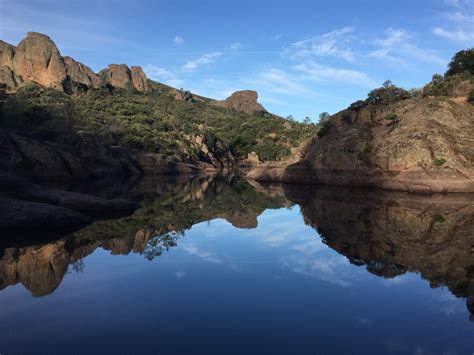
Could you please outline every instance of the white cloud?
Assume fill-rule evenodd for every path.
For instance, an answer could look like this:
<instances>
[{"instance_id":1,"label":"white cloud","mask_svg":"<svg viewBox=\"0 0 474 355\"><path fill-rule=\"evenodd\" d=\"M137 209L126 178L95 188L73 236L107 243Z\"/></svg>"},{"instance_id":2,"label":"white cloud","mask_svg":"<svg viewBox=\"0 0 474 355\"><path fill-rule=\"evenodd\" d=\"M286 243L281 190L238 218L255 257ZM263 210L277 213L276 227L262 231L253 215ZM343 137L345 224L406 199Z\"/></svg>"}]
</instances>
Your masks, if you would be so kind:
<instances>
[{"instance_id":1,"label":"white cloud","mask_svg":"<svg viewBox=\"0 0 474 355\"><path fill-rule=\"evenodd\" d=\"M392 61L398 64L408 64L414 60L426 63L432 63L441 65L445 65L445 59L439 57L436 51L420 48L416 45L412 34L403 29L396 29L389 27L384 33L384 37L373 40L372 43L376 48L369 52L369 57Z\"/></svg>"},{"instance_id":2,"label":"white cloud","mask_svg":"<svg viewBox=\"0 0 474 355\"><path fill-rule=\"evenodd\" d=\"M316 93L301 84L298 77L280 69L276 68L270 68L270 69L260 72L255 79L247 80L246 84L257 88L261 91L277 94L294 95L316 95Z\"/></svg>"},{"instance_id":3,"label":"white cloud","mask_svg":"<svg viewBox=\"0 0 474 355\"><path fill-rule=\"evenodd\" d=\"M304 74L306 79L318 81L336 81L373 88L373 87L377 86L377 82L372 79L366 74L360 71L348 69L344 69L326 66L310 60L301 64L295 65L294 68Z\"/></svg>"},{"instance_id":4,"label":"white cloud","mask_svg":"<svg viewBox=\"0 0 474 355\"><path fill-rule=\"evenodd\" d=\"M449 0L444 3L451 8L447 11L442 13L448 22L443 24L443 26L437 26L432 29L433 33L438 36L457 43L466 43L470 44L474 43L474 1L470 0Z\"/></svg>"},{"instance_id":5,"label":"white cloud","mask_svg":"<svg viewBox=\"0 0 474 355\"><path fill-rule=\"evenodd\" d=\"M180 44L184 43L184 39L181 37L177 35L178 36L175 36L174 40L173 40L175 44Z\"/></svg>"},{"instance_id":6,"label":"white cloud","mask_svg":"<svg viewBox=\"0 0 474 355\"><path fill-rule=\"evenodd\" d=\"M474 31L465 31L461 29L454 30L450 31L440 27L436 27L433 29L433 33L438 36L445 38L454 42L458 42L461 43L474 41Z\"/></svg>"},{"instance_id":7,"label":"white cloud","mask_svg":"<svg viewBox=\"0 0 474 355\"><path fill-rule=\"evenodd\" d=\"M286 52L290 54L293 58L326 57L335 57L343 59L350 62L354 60L354 54L352 50L348 45L352 38L348 35L355 30L351 27L345 27L321 35L312 37L308 39L294 42Z\"/></svg>"},{"instance_id":8,"label":"white cloud","mask_svg":"<svg viewBox=\"0 0 474 355\"><path fill-rule=\"evenodd\" d=\"M222 53L220 52L215 52L211 53L205 54L204 55L197 59L186 62L182 67L183 70L189 72L194 71L199 67L205 65L214 63L216 58L222 55Z\"/></svg>"},{"instance_id":9,"label":"white cloud","mask_svg":"<svg viewBox=\"0 0 474 355\"><path fill-rule=\"evenodd\" d=\"M143 68L146 74L150 79L159 81L168 79L175 78L175 74L169 70L165 68L156 66L154 65L149 64Z\"/></svg>"},{"instance_id":10,"label":"white cloud","mask_svg":"<svg viewBox=\"0 0 474 355\"><path fill-rule=\"evenodd\" d=\"M242 46L242 44L238 42L231 44L230 49L235 51L239 50Z\"/></svg>"}]
</instances>

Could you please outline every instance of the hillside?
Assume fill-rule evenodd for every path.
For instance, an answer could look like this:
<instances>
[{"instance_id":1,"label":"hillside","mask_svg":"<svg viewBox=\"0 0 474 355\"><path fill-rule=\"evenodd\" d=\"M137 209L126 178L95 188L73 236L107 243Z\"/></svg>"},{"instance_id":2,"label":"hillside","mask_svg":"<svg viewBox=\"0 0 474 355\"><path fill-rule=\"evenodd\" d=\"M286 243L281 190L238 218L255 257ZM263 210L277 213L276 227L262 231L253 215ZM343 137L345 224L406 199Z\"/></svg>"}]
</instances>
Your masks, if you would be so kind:
<instances>
[{"instance_id":1,"label":"hillside","mask_svg":"<svg viewBox=\"0 0 474 355\"><path fill-rule=\"evenodd\" d=\"M356 102L347 109L335 114L322 124L319 132L306 142L300 155L285 163L268 163L249 172L247 176L252 179L316 184L371 187L416 192L474 192L474 65L467 60L463 60L469 67L448 71L445 76L435 75L432 81L423 88L409 92L388 82L382 87L371 91L366 100ZM455 67L457 54L449 68ZM473 57L474 50L467 51Z\"/></svg>"},{"instance_id":2,"label":"hillside","mask_svg":"<svg viewBox=\"0 0 474 355\"><path fill-rule=\"evenodd\" d=\"M140 67L121 64L112 64L98 73L94 73L89 67L66 56L62 56L53 41L43 34L31 32L16 46L0 41L0 83L4 83L1 97L0 128L43 142L48 141L70 145L79 145L85 135L94 137L101 143L111 146L118 145L128 149L143 165L145 170L149 169L154 172L167 172L160 166L172 163L192 164L202 170L211 169L217 170L228 169L247 158L248 154L255 152L261 160L278 160L290 155L291 151L315 131L314 125L307 125L284 119L269 113L257 102L257 92L245 91L234 93L228 100L218 101L175 89L148 79Z\"/></svg>"}]
</instances>

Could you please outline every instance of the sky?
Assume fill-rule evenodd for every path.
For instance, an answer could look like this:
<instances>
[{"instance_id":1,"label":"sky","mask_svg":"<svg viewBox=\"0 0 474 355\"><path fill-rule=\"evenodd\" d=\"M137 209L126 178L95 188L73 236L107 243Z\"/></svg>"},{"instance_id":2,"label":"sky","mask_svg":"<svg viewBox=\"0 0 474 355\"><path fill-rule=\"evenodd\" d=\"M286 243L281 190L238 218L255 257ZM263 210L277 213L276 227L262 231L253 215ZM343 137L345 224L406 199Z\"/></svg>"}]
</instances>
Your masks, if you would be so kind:
<instances>
[{"instance_id":1,"label":"sky","mask_svg":"<svg viewBox=\"0 0 474 355\"><path fill-rule=\"evenodd\" d=\"M291 115L300 120L307 116L316 121L320 112L334 113L345 108L352 102L366 97L367 92L389 79L397 85L409 89L423 86L436 73L444 73L451 58L459 50L474 47L474 0L320 0L157 0L153 1L97 0L67 0L0 0L0 39L15 45L30 31L41 32L51 37L63 55L68 55L98 71L113 63L123 63L142 66L150 79L215 99L223 99L236 90L250 89L258 92L260 102L270 111L282 116Z\"/></svg>"}]
</instances>

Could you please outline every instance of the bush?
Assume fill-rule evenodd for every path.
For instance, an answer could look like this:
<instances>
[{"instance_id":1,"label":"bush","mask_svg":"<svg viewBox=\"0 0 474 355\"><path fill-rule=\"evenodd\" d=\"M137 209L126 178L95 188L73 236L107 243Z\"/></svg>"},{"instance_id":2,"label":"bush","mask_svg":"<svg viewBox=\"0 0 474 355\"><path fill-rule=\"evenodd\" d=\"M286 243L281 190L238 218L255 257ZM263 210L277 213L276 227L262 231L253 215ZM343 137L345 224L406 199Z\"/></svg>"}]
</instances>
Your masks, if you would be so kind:
<instances>
[{"instance_id":1,"label":"bush","mask_svg":"<svg viewBox=\"0 0 474 355\"><path fill-rule=\"evenodd\" d=\"M448 66L448 70L446 73L448 76L465 72L469 72L472 75L474 75L474 48L469 48L471 49L462 50L456 53L453 57L451 61Z\"/></svg>"},{"instance_id":2,"label":"bush","mask_svg":"<svg viewBox=\"0 0 474 355\"><path fill-rule=\"evenodd\" d=\"M389 113L391 114L387 114L385 117L386 120L396 120L398 119L398 115L394 113Z\"/></svg>"},{"instance_id":3,"label":"bush","mask_svg":"<svg viewBox=\"0 0 474 355\"><path fill-rule=\"evenodd\" d=\"M330 129L334 124L334 122L330 120L327 120L321 125L319 130L317 134L319 138L321 138L325 135L327 134Z\"/></svg>"},{"instance_id":4,"label":"bush","mask_svg":"<svg viewBox=\"0 0 474 355\"><path fill-rule=\"evenodd\" d=\"M471 102L469 103L474 104L474 89L472 89L469 94L468 98L468 102Z\"/></svg>"},{"instance_id":5,"label":"bush","mask_svg":"<svg viewBox=\"0 0 474 355\"><path fill-rule=\"evenodd\" d=\"M391 81L386 81L382 87L370 91L367 98L367 102L373 104L390 104L398 101L407 99L411 97L410 92L402 88L395 86Z\"/></svg>"},{"instance_id":6,"label":"bush","mask_svg":"<svg viewBox=\"0 0 474 355\"><path fill-rule=\"evenodd\" d=\"M362 107L366 105L366 102L363 100L358 100L351 104L348 108L350 110L358 110L362 108Z\"/></svg>"},{"instance_id":7,"label":"bush","mask_svg":"<svg viewBox=\"0 0 474 355\"><path fill-rule=\"evenodd\" d=\"M441 157L438 157L434 159L434 161L435 165L440 166L444 165L446 163L446 159L445 159Z\"/></svg>"}]
</instances>

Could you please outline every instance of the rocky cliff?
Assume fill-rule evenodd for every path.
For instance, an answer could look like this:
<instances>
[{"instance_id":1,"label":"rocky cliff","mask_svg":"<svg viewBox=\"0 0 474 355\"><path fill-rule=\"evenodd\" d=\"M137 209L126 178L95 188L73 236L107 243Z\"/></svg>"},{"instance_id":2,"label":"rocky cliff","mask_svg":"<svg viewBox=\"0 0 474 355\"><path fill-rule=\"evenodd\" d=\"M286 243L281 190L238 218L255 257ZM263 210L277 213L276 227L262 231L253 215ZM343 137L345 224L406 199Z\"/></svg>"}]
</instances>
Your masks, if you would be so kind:
<instances>
[{"instance_id":1,"label":"rocky cliff","mask_svg":"<svg viewBox=\"0 0 474 355\"><path fill-rule=\"evenodd\" d=\"M55 43L46 35L34 32L28 32L26 37L16 47L0 40L0 83L6 84L8 92L14 92L21 86L29 82L35 82L46 87L51 87L63 91L73 90L77 85L89 88L98 88L106 84L120 88L131 88L141 92L151 90L151 85L141 67L134 66L130 69L126 64L118 65L111 65L105 71L104 80L85 65L69 57L62 57Z\"/></svg>"},{"instance_id":2,"label":"rocky cliff","mask_svg":"<svg viewBox=\"0 0 474 355\"><path fill-rule=\"evenodd\" d=\"M284 163L270 163L250 171L248 175L250 179L303 183L354 186L377 187L385 189L427 193L436 192L474 192L474 107L467 99L471 84L463 82L458 87L466 88L456 96L443 97L424 95L408 98L387 104L373 104L355 105L332 116L321 128L320 132L307 141L296 161Z\"/></svg>"},{"instance_id":3,"label":"rocky cliff","mask_svg":"<svg viewBox=\"0 0 474 355\"><path fill-rule=\"evenodd\" d=\"M214 102L215 105L226 108L244 112L250 114L257 112L259 113L263 113L267 112L263 106L257 102L258 96L257 91L245 90L241 91L234 92L231 96L224 100Z\"/></svg>"}]
</instances>

